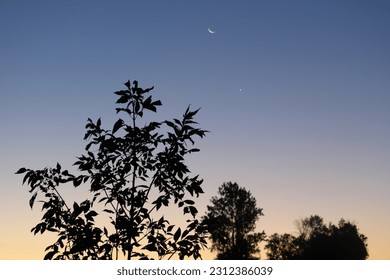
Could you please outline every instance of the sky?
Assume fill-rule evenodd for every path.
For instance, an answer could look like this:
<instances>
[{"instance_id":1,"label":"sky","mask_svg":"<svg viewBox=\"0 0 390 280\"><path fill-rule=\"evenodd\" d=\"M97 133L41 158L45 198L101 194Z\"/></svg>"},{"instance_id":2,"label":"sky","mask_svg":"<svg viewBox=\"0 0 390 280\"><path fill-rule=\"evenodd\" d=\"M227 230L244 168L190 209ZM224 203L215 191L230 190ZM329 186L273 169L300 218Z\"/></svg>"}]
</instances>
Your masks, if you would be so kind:
<instances>
[{"instance_id":1,"label":"sky","mask_svg":"<svg viewBox=\"0 0 390 280\"><path fill-rule=\"evenodd\" d=\"M223 182L236 182L251 192L264 213L258 222L258 229L267 233L297 233L293 221L317 214L327 222L336 223L342 218L355 222L360 232L368 236L369 259L390 259L390 3L386 1L316 1L247 1L16 1L0 1L0 156L0 259L42 259L52 236L34 236L29 230L41 220L40 206L30 210L28 187L21 185L23 177L13 174L21 167L39 169L59 163L68 170L84 150L84 127L88 118L96 119L101 117L103 126L111 128L116 119L114 91L122 89L127 80L138 80L142 87L156 86L152 94L164 104L154 119L161 120L180 117L188 106L201 109L197 117L200 127L211 132L196 144L202 150L187 160L190 170L204 179L205 194L196 202L201 215ZM80 200L82 194L72 189L65 189L65 196Z\"/></svg>"}]
</instances>

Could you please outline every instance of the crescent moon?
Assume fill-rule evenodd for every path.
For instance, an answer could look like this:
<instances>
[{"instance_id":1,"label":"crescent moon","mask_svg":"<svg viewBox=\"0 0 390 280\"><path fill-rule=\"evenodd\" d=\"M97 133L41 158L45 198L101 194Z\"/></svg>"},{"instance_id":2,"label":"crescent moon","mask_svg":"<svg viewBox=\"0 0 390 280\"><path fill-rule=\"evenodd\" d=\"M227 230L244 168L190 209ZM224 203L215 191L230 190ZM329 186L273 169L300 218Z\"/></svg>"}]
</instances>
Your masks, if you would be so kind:
<instances>
[{"instance_id":1,"label":"crescent moon","mask_svg":"<svg viewBox=\"0 0 390 280\"><path fill-rule=\"evenodd\" d=\"M209 26L208 28L208 31L209 33L214 34L216 32L212 30L211 30Z\"/></svg>"}]
</instances>

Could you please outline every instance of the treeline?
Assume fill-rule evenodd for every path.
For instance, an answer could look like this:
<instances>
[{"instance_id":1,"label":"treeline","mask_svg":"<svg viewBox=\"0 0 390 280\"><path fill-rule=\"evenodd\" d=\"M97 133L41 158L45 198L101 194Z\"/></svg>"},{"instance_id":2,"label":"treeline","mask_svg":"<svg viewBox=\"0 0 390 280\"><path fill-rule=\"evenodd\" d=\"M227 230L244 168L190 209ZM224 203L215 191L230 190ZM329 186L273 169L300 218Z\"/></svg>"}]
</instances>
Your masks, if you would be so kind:
<instances>
[{"instance_id":1,"label":"treeline","mask_svg":"<svg viewBox=\"0 0 390 280\"><path fill-rule=\"evenodd\" d=\"M368 258L367 237L360 233L356 225L342 218L337 225L331 223L325 224L322 217L315 215L296 221L298 236L287 233L281 234L275 233L268 236L263 232L255 232L256 221L263 215L262 209L256 207L256 200L250 192L234 183L228 182L219 187L218 196L211 199L211 205L207 209L207 214L203 217L203 221L206 225L211 235L212 249L217 252L217 259L254 259L259 258L260 248L260 242L264 242L267 258L273 260L362 260Z\"/></svg>"}]
</instances>

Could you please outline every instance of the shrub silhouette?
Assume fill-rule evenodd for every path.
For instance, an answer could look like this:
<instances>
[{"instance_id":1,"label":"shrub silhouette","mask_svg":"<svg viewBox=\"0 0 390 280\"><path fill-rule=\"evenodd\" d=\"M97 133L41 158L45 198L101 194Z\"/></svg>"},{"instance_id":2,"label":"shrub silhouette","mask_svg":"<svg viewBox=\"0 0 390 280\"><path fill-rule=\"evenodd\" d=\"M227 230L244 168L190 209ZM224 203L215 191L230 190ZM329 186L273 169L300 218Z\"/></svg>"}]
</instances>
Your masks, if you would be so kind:
<instances>
[{"instance_id":1,"label":"shrub silhouette","mask_svg":"<svg viewBox=\"0 0 390 280\"><path fill-rule=\"evenodd\" d=\"M43 219L31 230L35 234L50 231L58 234L58 240L46 248L45 259L117 259L122 255L128 259L149 259L153 255L160 259L170 258L177 253L181 259L186 257L201 258L200 251L206 244L204 229L196 218L198 212L193 199L203 193L201 185L203 180L196 176L190 176L190 171L184 161L188 154L200 151L193 146L195 137L204 137L207 131L194 127L197 123L193 119L200 109L193 111L188 107L181 119L175 119L171 121L151 122L142 127L138 126L139 119L148 111L156 112L158 107L163 104L158 100L153 100L149 92L154 88L140 88L137 81L126 81L125 89L114 92L118 96L116 112L125 115L126 119L119 118L109 130L103 129L101 118L96 121L88 120L84 139L88 142L85 148L86 152L75 163L81 175L74 175L57 163L56 167L39 170L21 168L15 173L20 174L25 173L23 180L30 188L32 195L29 203L32 208L38 196L42 199ZM89 185L91 198L78 203L68 204L61 195L59 186L66 183L71 183L76 187ZM181 209L182 213L188 217L186 227L180 228L166 220L159 210L172 204ZM96 225L94 218L99 215L108 215L112 225L100 227Z\"/></svg>"}]
</instances>

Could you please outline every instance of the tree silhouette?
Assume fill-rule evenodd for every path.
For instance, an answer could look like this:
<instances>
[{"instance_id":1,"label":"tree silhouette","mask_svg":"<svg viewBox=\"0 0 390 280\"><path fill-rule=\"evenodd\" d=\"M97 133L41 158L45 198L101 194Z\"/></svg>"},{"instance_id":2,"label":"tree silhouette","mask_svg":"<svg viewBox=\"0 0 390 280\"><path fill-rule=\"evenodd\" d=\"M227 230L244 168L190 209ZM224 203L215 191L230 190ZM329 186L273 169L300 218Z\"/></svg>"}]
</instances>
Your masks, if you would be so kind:
<instances>
[{"instance_id":1,"label":"tree silhouette","mask_svg":"<svg viewBox=\"0 0 390 280\"><path fill-rule=\"evenodd\" d=\"M212 245L211 249L218 252L217 259L232 259L236 260L243 259L256 259L255 254L260 253L259 242L263 240L265 236L264 232L258 233L254 233L256 222L263 213L261 208L256 208L256 200L246 188L239 187L237 183L228 182L222 184L218 191L219 197L212 197L211 201L212 205L207 207L207 214L201 219L207 227L211 237Z\"/></svg>"},{"instance_id":2,"label":"tree silhouette","mask_svg":"<svg viewBox=\"0 0 390 280\"><path fill-rule=\"evenodd\" d=\"M34 234L50 231L58 234L58 240L46 248L45 259L117 259L122 256L128 259L148 259L156 255L158 259L170 258L177 253L181 259L186 257L201 258L200 251L206 244L205 233L197 218L198 212L192 197L198 197L203 191L201 187L202 181L198 176L190 176L190 171L184 161L188 154L200 151L193 147L195 137L203 138L207 131L192 126L198 124L192 119L200 109L193 111L188 107L181 120L175 118L171 121L151 122L142 127L138 126L139 119L143 117L146 111L156 112L161 100L154 101L149 93L154 87L144 89L139 87L137 81L126 81L126 89L115 92L118 96L116 112L126 115L127 119L118 119L113 125L111 130L103 129L100 117L96 122L89 119L86 125L86 154L80 156L75 163L81 175L74 175L64 169L57 163L56 167L37 170L22 168L15 173L20 174L25 173L23 185L26 181L32 194L29 204L32 209L38 195L42 198L42 209L44 213L40 223L31 229ZM60 184L73 183L74 187L89 185L91 198L78 203L68 204L60 194ZM160 210L174 203L187 217L187 225L183 229L169 222ZM94 220L98 214L108 216L110 223L102 227L98 227Z\"/></svg>"},{"instance_id":3,"label":"tree silhouette","mask_svg":"<svg viewBox=\"0 0 390 280\"><path fill-rule=\"evenodd\" d=\"M293 259L302 252L299 246L297 238L290 234L282 234L280 235L275 233L267 238L267 243L264 248L267 249L267 255L268 259L277 260L286 260Z\"/></svg>"},{"instance_id":4,"label":"tree silhouette","mask_svg":"<svg viewBox=\"0 0 390 280\"><path fill-rule=\"evenodd\" d=\"M360 234L356 225L343 219L339 221L338 225L328 224L330 225L324 225L322 217L315 215L295 222L299 232L297 237L287 234L280 235L276 234L271 235L268 239L268 243L265 247L268 251L266 256L270 259L293 259L316 260L360 260L368 258L367 243L367 237L362 234Z\"/></svg>"}]
</instances>

